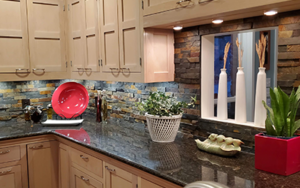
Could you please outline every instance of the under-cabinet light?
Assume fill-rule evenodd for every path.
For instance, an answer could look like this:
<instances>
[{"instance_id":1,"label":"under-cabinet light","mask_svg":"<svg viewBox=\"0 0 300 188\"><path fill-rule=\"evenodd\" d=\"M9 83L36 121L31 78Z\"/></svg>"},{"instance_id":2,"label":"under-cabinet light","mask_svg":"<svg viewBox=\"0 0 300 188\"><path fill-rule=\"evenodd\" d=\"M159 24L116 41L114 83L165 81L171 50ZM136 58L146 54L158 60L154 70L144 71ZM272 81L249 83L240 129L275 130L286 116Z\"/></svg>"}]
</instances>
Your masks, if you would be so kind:
<instances>
[{"instance_id":1,"label":"under-cabinet light","mask_svg":"<svg viewBox=\"0 0 300 188\"><path fill-rule=\"evenodd\" d=\"M223 21L222 19L214 19L216 20L212 20L212 23L216 24L220 24L224 22Z\"/></svg>"},{"instance_id":2,"label":"under-cabinet light","mask_svg":"<svg viewBox=\"0 0 300 188\"><path fill-rule=\"evenodd\" d=\"M268 16L272 16L277 14L278 12L275 10L272 10L264 12L264 15Z\"/></svg>"},{"instance_id":3,"label":"under-cabinet light","mask_svg":"<svg viewBox=\"0 0 300 188\"><path fill-rule=\"evenodd\" d=\"M183 30L181 29L184 27L181 26L174 26L173 29L177 31Z\"/></svg>"}]
</instances>

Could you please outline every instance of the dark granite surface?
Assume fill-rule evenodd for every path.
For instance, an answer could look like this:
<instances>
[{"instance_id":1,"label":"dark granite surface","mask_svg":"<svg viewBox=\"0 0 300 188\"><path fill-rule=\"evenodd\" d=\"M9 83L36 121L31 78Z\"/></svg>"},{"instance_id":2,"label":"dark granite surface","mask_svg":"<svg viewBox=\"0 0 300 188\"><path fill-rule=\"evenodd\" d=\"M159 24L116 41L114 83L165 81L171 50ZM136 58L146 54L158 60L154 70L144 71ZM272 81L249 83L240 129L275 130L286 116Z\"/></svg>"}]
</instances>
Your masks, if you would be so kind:
<instances>
[{"instance_id":1,"label":"dark granite surface","mask_svg":"<svg viewBox=\"0 0 300 188\"><path fill-rule=\"evenodd\" d=\"M242 153L232 158L228 158L212 155L198 150L193 138L189 138L179 133L174 143L162 144L152 142L147 130L142 124L135 123L111 121L107 124L100 124L95 122L95 117L90 115L84 115L85 122L82 125L74 127L46 127L36 124L31 127L31 123L12 121L4 122L0 122L0 141L9 139L46 134L55 134L71 140L77 143L104 154L155 175L182 186L197 181L215 181L233 188L283 188L300 188L300 173L295 174L288 177L279 176L256 170L254 167L254 155L246 153Z\"/></svg>"}]
</instances>

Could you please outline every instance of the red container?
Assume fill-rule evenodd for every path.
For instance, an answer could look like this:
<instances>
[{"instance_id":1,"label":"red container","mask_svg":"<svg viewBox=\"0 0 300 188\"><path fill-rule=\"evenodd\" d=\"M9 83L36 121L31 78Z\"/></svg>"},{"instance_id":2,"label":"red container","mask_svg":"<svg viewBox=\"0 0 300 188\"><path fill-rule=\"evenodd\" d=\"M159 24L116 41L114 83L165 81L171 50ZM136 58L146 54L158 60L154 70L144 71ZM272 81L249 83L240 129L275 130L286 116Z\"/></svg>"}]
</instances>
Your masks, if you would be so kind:
<instances>
[{"instance_id":1,"label":"red container","mask_svg":"<svg viewBox=\"0 0 300 188\"><path fill-rule=\"evenodd\" d=\"M300 171L300 136L289 139L281 139L273 137L263 136L263 132L259 134L255 135L255 168L261 170L269 172L276 174L287 176L295 173Z\"/></svg>"}]
</instances>

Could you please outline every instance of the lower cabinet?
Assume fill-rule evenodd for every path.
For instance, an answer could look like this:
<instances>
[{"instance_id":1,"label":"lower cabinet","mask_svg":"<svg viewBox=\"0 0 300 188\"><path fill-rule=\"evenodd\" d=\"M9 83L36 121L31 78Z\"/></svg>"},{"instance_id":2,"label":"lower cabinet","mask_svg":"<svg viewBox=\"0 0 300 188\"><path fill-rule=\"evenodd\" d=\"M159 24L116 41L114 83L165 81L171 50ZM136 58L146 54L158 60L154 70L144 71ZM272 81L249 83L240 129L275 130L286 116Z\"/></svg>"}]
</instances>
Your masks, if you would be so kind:
<instances>
[{"instance_id":1,"label":"lower cabinet","mask_svg":"<svg viewBox=\"0 0 300 188\"><path fill-rule=\"evenodd\" d=\"M0 187L7 188L20 188L22 187L21 172L21 168L18 164L18 166L14 166L10 167L0 168Z\"/></svg>"},{"instance_id":2,"label":"lower cabinet","mask_svg":"<svg viewBox=\"0 0 300 188\"><path fill-rule=\"evenodd\" d=\"M47 141L49 142L44 142L31 144L27 145L28 159L28 169L29 187L32 188L58 188L58 142L56 141Z\"/></svg>"},{"instance_id":3,"label":"lower cabinet","mask_svg":"<svg viewBox=\"0 0 300 188\"><path fill-rule=\"evenodd\" d=\"M137 176L134 175L128 172L114 166L108 163L105 163L105 178L106 188L121 188L119 187L126 188L136 188L137 186Z\"/></svg>"},{"instance_id":4,"label":"lower cabinet","mask_svg":"<svg viewBox=\"0 0 300 188\"><path fill-rule=\"evenodd\" d=\"M139 177L138 180L138 184L139 186L137 187L142 188L164 188L160 186L149 181Z\"/></svg>"},{"instance_id":5,"label":"lower cabinet","mask_svg":"<svg viewBox=\"0 0 300 188\"><path fill-rule=\"evenodd\" d=\"M73 167L72 166L71 173L71 187L74 188L103 188L103 184L90 176L88 174L81 171Z\"/></svg>"}]
</instances>

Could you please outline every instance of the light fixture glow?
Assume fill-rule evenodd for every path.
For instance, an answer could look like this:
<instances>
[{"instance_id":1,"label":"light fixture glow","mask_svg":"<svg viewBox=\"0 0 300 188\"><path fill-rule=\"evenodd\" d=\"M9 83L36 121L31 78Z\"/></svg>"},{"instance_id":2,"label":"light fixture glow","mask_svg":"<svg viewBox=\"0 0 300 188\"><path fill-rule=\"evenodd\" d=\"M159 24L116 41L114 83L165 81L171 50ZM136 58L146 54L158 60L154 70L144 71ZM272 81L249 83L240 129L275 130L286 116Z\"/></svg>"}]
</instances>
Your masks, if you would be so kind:
<instances>
[{"instance_id":1,"label":"light fixture glow","mask_svg":"<svg viewBox=\"0 0 300 188\"><path fill-rule=\"evenodd\" d=\"M216 19L211 22L215 24L219 24L223 23L223 20L222 19Z\"/></svg>"},{"instance_id":2,"label":"light fixture glow","mask_svg":"<svg viewBox=\"0 0 300 188\"><path fill-rule=\"evenodd\" d=\"M278 12L275 10L271 10L264 13L266 16L272 16L277 14Z\"/></svg>"},{"instance_id":3,"label":"light fixture glow","mask_svg":"<svg viewBox=\"0 0 300 188\"><path fill-rule=\"evenodd\" d=\"M183 30L181 29L184 27L181 26L174 26L173 29L177 31Z\"/></svg>"}]
</instances>

